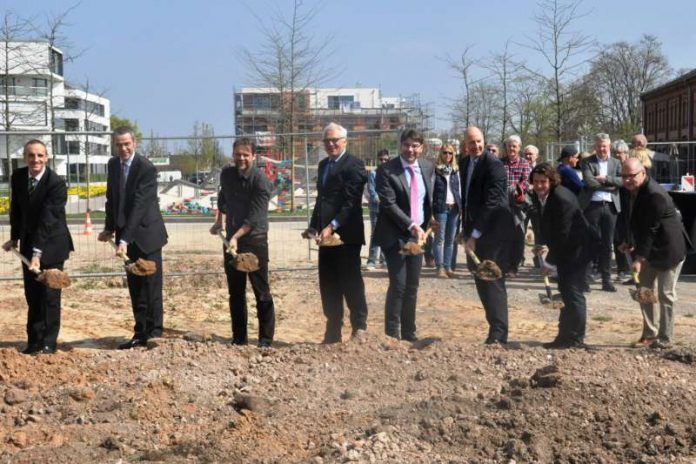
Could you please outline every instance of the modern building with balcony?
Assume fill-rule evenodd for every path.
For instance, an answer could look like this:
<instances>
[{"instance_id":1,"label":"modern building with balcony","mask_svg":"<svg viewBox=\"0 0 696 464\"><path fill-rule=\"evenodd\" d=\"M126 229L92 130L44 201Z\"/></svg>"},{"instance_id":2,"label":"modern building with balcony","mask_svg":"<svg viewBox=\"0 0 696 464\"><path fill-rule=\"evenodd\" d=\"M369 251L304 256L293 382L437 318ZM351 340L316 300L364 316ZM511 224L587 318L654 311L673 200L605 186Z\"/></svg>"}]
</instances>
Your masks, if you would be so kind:
<instances>
[{"instance_id":1,"label":"modern building with balcony","mask_svg":"<svg viewBox=\"0 0 696 464\"><path fill-rule=\"evenodd\" d=\"M33 132L26 135L0 135L0 176L6 179L7 160L9 156L12 169L23 165L22 146L28 140L34 137L45 142L53 159L51 163L58 174L73 181L86 181L87 165L96 180L105 176L107 162L110 156L110 141L107 135L70 135L74 131L87 131L106 132L110 130L110 103L107 98L73 87L64 80L63 52L44 41L19 41L0 44L0 130L12 132Z\"/></svg>"}]
</instances>

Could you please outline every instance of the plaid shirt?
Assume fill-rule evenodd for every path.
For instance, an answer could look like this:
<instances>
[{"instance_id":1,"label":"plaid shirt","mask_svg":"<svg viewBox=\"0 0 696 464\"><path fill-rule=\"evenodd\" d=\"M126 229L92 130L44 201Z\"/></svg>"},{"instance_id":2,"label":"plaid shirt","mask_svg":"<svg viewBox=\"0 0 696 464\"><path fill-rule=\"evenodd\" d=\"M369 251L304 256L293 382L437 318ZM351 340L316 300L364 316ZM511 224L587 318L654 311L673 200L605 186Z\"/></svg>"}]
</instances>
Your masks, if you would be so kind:
<instances>
[{"instance_id":1,"label":"plaid shirt","mask_svg":"<svg viewBox=\"0 0 696 464\"><path fill-rule=\"evenodd\" d=\"M530 172L531 170L527 161L519 155L517 159L514 163L506 158L504 161L504 165L507 175L508 191L512 191L519 182L524 191L527 191Z\"/></svg>"}]
</instances>

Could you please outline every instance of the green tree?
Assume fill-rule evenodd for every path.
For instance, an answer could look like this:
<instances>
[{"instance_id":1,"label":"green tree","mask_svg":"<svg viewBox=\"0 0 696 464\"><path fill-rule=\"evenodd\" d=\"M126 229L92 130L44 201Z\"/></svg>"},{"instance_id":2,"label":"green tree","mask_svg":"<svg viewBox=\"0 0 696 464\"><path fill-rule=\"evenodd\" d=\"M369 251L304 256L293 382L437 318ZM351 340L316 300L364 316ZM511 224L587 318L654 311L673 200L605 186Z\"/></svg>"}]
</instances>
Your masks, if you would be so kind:
<instances>
[{"instance_id":1,"label":"green tree","mask_svg":"<svg viewBox=\"0 0 696 464\"><path fill-rule=\"evenodd\" d=\"M123 126L131 128L134 132L137 140L141 140L143 138L143 134L138 126L137 122L134 122L126 118L122 118L114 114L110 115L110 125L112 130L118 127L122 127Z\"/></svg>"}]
</instances>

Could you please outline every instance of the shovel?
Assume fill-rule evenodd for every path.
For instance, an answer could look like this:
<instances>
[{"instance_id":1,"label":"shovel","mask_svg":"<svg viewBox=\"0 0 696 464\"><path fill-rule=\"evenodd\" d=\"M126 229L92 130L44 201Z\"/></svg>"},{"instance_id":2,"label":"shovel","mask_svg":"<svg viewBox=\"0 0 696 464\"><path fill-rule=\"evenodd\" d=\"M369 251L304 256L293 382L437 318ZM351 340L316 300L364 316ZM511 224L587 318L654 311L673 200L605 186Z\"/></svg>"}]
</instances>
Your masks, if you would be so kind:
<instances>
[{"instance_id":1,"label":"shovel","mask_svg":"<svg viewBox=\"0 0 696 464\"><path fill-rule=\"evenodd\" d=\"M503 275L501 270L498 265L494 262L490 260L484 260L482 263L473 250L467 250L467 252L477 267L475 273L478 278L484 281L494 281L500 279Z\"/></svg>"},{"instance_id":2,"label":"shovel","mask_svg":"<svg viewBox=\"0 0 696 464\"><path fill-rule=\"evenodd\" d=\"M30 268L31 264L29 260L13 247L11 251L26 265L28 269L36 275L36 280L43 285L52 289L61 289L69 287L71 285L71 281L68 275L64 272L58 269L49 269L41 271L41 270L34 268Z\"/></svg>"},{"instance_id":3,"label":"shovel","mask_svg":"<svg viewBox=\"0 0 696 464\"><path fill-rule=\"evenodd\" d=\"M219 230L218 234L222 240L226 248L226 252L232 256L233 260L233 267L239 271L248 273L260 270L258 257L252 253L248 252L242 253L238 253L235 248L230 247L230 243L225 237L223 230Z\"/></svg>"},{"instance_id":4,"label":"shovel","mask_svg":"<svg viewBox=\"0 0 696 464\"><path fill-rule=\"evenodd\" d=\"M561 305L557 303L562 299L560 294L553 295L552 289L548 275L544 275L543 278L545 289L545 294L538 294L539 299L542 305L547 305L551 304L554 308ZM544 258L543 254L538 254L542 267L546 267L546 262Z\"/></svg>"},{"instance_id":5,"label":"shovel","mask_svg":"<svg viewBox=\"0 0 696 464\"><path fill-rule=\"evenodd\" d=\"M338 233L334 232L332 235L320 241L318 244L321 247L334 247L339 246L344 244L340 237ZM304 238L308 239L312 239L317 240L317 232L313 229L304 235Z\"/></svg>"},{"instance_id":6,"label":"shovel","mask_svg":"<svg viewBox=\"0 0 696 464\"><path fill-rule=\"evenodd\" d=\"M652 289L645 287L641 287L638 275L636 271L632 272L632 276L636 285L636 289L629 289L629 293L632 299L642 304L650 304L657 303L657 298Z\"/></svg>"},{"instance_id":7,"label":"shovel","mask_svg":"<svg viewBox=\"0 0 696 464\"><path fill-rule=\"evenodd\" d=\"M157 269L156 262L139 258L134 262L129 259L125 254L118 255L123 259L126 272L139 276L150 276L155 274ZM115 250L119 248L111 237L108 241Z\"/></svg>"},{"instance_id":8,"label":"shovel","mask_svg":"<svg viewBox=\"0 0 696 464\"><path fill-rule=\"evenodd\" d=\"M400 255L407 256L418 256L423 254L424 250L423 248L428 238L433 231L433 227L429 227L426 231L423 240L417 241L412 241L410 240L403 244L399 253Z\"/></svg>"}]
</instances>

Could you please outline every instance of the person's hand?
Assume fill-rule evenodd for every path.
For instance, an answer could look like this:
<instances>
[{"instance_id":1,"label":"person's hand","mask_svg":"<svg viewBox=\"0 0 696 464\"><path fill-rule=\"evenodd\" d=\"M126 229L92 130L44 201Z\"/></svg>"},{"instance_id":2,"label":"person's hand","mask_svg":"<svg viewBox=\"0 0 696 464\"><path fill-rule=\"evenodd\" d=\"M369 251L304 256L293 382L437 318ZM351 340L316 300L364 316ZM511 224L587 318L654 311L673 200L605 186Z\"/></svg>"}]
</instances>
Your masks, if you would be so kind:
<instances>
[{"instance_id":1,"label":"person's hand","mask_svg":"<svg viewBox=\"0 0 696 464\"><path fill-rule=\"evenodd\" d=\"M105 230L104 230L99 233L97 237L98 241L105 242L107 242L113 235L113 231Z\"/></svg>"},{"instance_id":2,"label":"person's hand","mask_svg":"<svg viewBox=\"0 0 696 464\"><path fill-rule=\"evenodd\" d=\"M306 228L301 234L302 238L307 239L316 238L317 234L317 230L313 228Z\"/></svg>"},{"instance_id":3,"label":"person's hand","mask_svg":"<svg viewBox=\"0 0 696 464\"><path fill-rule=\"evenodd\" d=\"M426 239L425 234L425 233L421 227L417 225L416 225L412 227L410 231L412 236L415 238L418 243L424 243Z\"/></svg>"},{"instance_id":4,"label":"person's hand","mask_svg":"<svg viewBox=\"0 0 696 464\"><path fill-rule=\"evenodd\" d=\"M544 276L548 276L550 273L551 269L547 266L541 266L540 271L543 277Z\"/></svg>"},{"instance_id":5,"label":"person's hand","mask_svg":"<svg viewBox=\"0 0 696 464\"><path fill-rule=\"evenodd\" d=\"M232 236L231 236L228 243L227 253L231 254L235 254L238 246L238 242L236 237Z\"/></svg>"},{"instance_id":6,"label":"person's hand","mask_svg":"<svg viewBox=\"0 0 696 464\"><path fill-rule=\"evenodd\" d=\"M222 224L217 222L216 222L211 226L210 231L209 229L211 235L217 235L222 229Z\"/></svg>"},{"instance_id":7,"label":"person's hand","mask_svg":"<svg viewBox=\"0 0 696 464\"><path fill-rule=\"evenodd\" d=\"M333 233L334 232L332 224L328 224L319 234L316 238L316 239L317 244L319 244L324 240L330 237Z\"/></svg>"},{"instance_id":8,"label":"person's hand","mask_svg":"<svg viewBox=\"0 0 696 464\"><path fill-rule=\"evenodd\" d=\"M17 246L17 241L15 240L8 240L2 245L2 249L7 252L9 252L12 248L16 248Z\"/></svg>"},{"instance_id":9,"label":"person's hand","mask_svg":"<svg viewBox=\"0 0 696 464\"><path fill-rule=\"evenodd\" d=\"M604 184L606 181L606 176L598 175L600 176L595 176L595 178L600 184Z\"/></svg>"},{"instance_id":10,"label":"person's hand","mask_svg":"<svg viewBox=\"0 0 696 464\"><path fill-rule=\"evenodd\" d=\"M635 274L640 274L642 267L643 262L645 259L641 257L635 257L637 258L633 261L632 268L632 272L637 273Z\"/></svg>"},{"instance_id":11,"label":"person's hand","mask_svg":"<svg viewBox=\"0 0 696 464\"><path fill-rule=\"evenodd\" d=\"M468 253L475 253L476 247L476 239L472 237L470 237L466 240L465 245L465 251Z\"/></svg>"},{"instance_id":12,"label":"person's hand","mask_svg":"<svg viewBox=\"0 0 696 464\"><path fill-rule=\"evenodd\" d=\"M37 256L33 256L31 259L29 267L29 271L34 272L34 270L40 270L40 258Z\"/></svg>"},{"instance_id":13,"label":"person's hand","mask_svg":"<svg viewBox=\"0 0 696 464\"><path fill-rule=\"evenodd\" d=\"M533 250L536 255L538 256L544 254L548 252L548 247L545 245L536 245Z\"/></svg>"},{"instance_id":14,"label":"person's hand","mask_svg":"<svg viewBox=\"0 0 696 464\"><path fill-rule=\"evenodd\" d=\"M429 222L429 228L430 228L434 231L432 232L437 232L441 226L440 222L438 221L434 218L432 218Z\"/></svg>"},{"instance_id":15,"label":"person's hand","mask_svg":"<svg viewBox=\"0 0 696 464\"><path fill-rule=\"evenodd\" d=\"M127 252L127 247L125 244L121 243L120 242L116 250L115 255L119 257L125 257Z\"/></svg>"}]
</instances>

